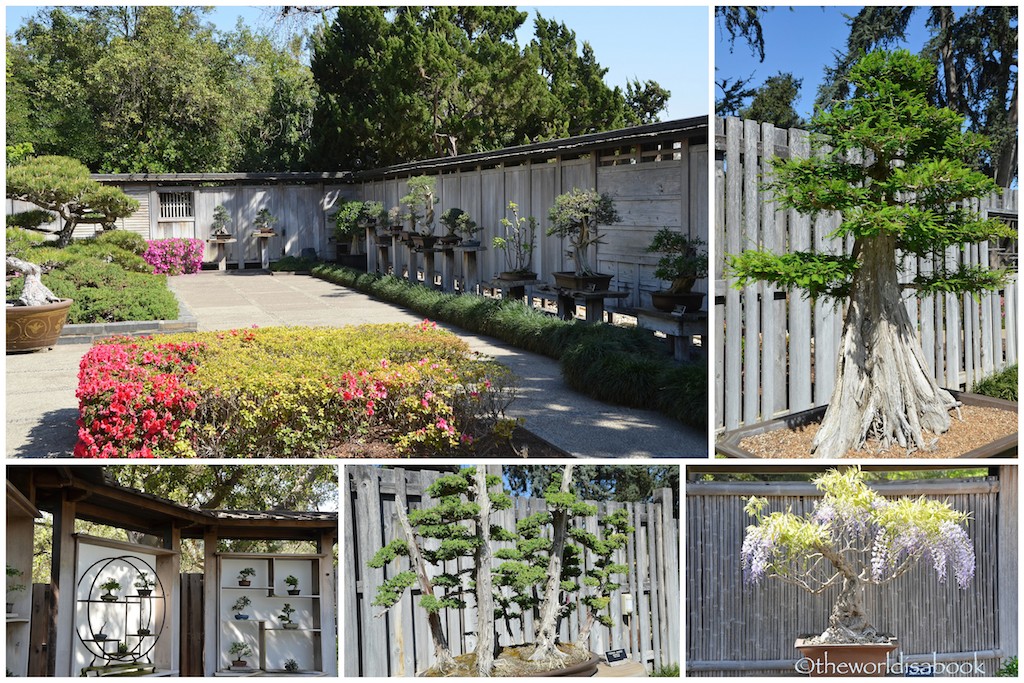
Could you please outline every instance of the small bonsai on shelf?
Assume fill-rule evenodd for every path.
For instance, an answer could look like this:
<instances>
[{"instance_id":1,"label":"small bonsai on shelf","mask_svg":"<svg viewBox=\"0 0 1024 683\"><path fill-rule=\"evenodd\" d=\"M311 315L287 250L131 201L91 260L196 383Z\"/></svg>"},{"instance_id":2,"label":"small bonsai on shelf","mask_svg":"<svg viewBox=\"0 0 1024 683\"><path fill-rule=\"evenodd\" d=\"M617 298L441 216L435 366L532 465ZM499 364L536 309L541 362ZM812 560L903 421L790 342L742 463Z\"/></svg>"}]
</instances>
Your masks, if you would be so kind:
<instances>
[{"instance_id":1,"label":"small bonsai on shelf","mask_svg":"<svg viewBox=\"0 0 1024 683\"><path fill-rule=\"evenodd\" d=\"M465 246L479 246L479 241L473 239L473 235L483 229L476 224L468 213L459 208L450 208L442 214L439 220L447 229L447 236L440 238L445 242L453 244L462 241Z\"/></svg>"},{"instance_id":2,"label":"small bonsai on shelf","mask_svg":"<svg viewBox=\"0 0 1024 683\"><path fill-rule=\"evenodd\" d=\"M11 594L22 591L26 589L26 585L19 583L8 583L7 588L8 597L11 597ZM6 565L6 575L8 580L21 576L25 573L10 565ZM6 612L9 614L13 613L14 605L13 598L6 603Z\"/></svg>"},{"instance_id":3,"label":"small bonsai on shelf","mask_svg":"<svg viewBox=\"0 0 1024 683\"><path fill-rule=\"evenodd\" d=\"M511 220L504 216L500 222L503 229L503 236L494 237L492 243L495 248L503 252L507 271L502 274L502 278L512 280L535 279L537 274L531 270L532 254L535 250L537 222L534 216L520 217L518 213L518 204L510 201L507 207L512 216Z\"/></svg>"},{"instance_id":4,"label":"small bonsai on shelf","mask_svg":"<svg viewBox=\"0 0 1024 683\"><path fill-rule=\"evenodd\" d=\"M588 277L598 275L590 261L590 247L600 244L603 236L598 231L598 226L611 224L620 220L612 199L607 193L598 194L595 190L583 190L575 188L570 192L559 195L549 212L549 218L551 225L547 231L548 235L568 239L572 248L571 254L575 267L574 275L578 277Z\"/></svg>"},{"instance_id":5,"label":"small bonsai on shelf","mask_svg":"<svg viewBox=\"0 0 1024 683\"><path fill-rule=\"evenodd\" d=\"M920 561L934 568L940 583L947 578L947 565L962 590L974 577L975 557L972 543L965 529L969 516L952 508L948 503L922 498L887 499L869 487L861 469L831 470L813 480L822 495L809 513L798 515L790 511L766 513L767 500L751 496L744 509L755 522L747 528L742 548L742 561L747 583L755 584L770 576L817 595L832 586L839 586L827 628L811 640L819 644L860 643L886 643L891 637L876 630L869 621L864 606L863 587L868 584L882 585L899 578Z\"/></svg>"},{"instance_id":6,"label":"small bonsai on shelf","mask_svg":"<svg viewBox=\"0 0 1024 683\"><path fill-rule=\"evenodd\" d=\"M256 234L269 234L274 232L273 225L279 221L267 208L261 208L254 219L255 231Z\"/></svg>"},{"instance_id":7,"label":"small bonsai on shelf","mask_svg":"<svg viewBox=\"0 0 1024 683\"><path fill-rule=\"evenodd\" d=\"M285 603L281 609L281 613L279 617L282 623L283 628L290 630L298 629L298 624L291 619L291 615L297 610L288 603Z\"/></svg>"},{"instance_id":8,"label":"small bonsai on shelf","mask_svg":"<svg viewBox=\"0 0 1024 683\"><path fill-rule=\"evenodd\" d=\"M231 609L235 612L234 618L237 620L247 620L250 616L243 611L251 604L251 599L247 596L243 595L238 598L237 599Z\"/></svg>"},{"instance_id":9,"label":"small bonsai on shelf","mask_svg":"<svg viewBox=\"0 0 1024 683\"><path fill-rule=\"evenodd\" d=\"M287 659L284 663L284 670L290 673L299 672L299 665L295 659Z\"/></svg>"},{"instance_id":10,"label":"small bonsai on shelf","mask_svg":"<svg viewBox=\"0 0 1024 683\"><path fill-rule=\"evenodd\" d=\"M155 586L155 582L148 579L148 573L140 570L139 575L134 584L135 587L139 596L144 597L150 596L152 594L152 590Z\"/></svg>"},{"instance_id":11,"label":"small bonsai on shelf","mask_svg":"<svg viewBox=\"0 0 1024 683\"><path fill-rule=\"evenodd\" d=\"M251 567L246 567L239 572L238 577L238 584L242 587L247 587L251 585L251 578L256 574L256 570Z\"/></svg>"},{"instance_id":12,"label":"small bonsai on shelf","mask_svg":"<svg viewBox=\"0 0 1024 683\"><path fill-rule=\"evenodd\" d=\"M299 582L298 578L293 575L290 575L285 578L285 583L290 587L287 591L289 595L299 595L300 591L299 588Z\"/></svg>"},{"instance_id":13,"label":"small bonsai on shelf","mask_svg":"<svg viewBox=\"0 0 1024 683\"><path fill-rule=\"evenodd\" d=\"M215 239L226 239L232 237L227 229L231 222L230 216L223 205L219 205L214 208L213 215L213 220L211 226L211 237Z\"/></svg>"},{"instance_id":14,"label":"small bonsai on shelf","mask_svg":"<svg viewBox=\"0 0 1024 683\"><path fill-rule=\"evenodd\" d=\"M253 650L248 644L238 641L234 641L227 652L233 658L231 663L233 667L239 668L243 668L247 667L246 657L253 655Z\"/></svg>"},{"instance_id":15,"label":"small bonsai on shelf","mask_svg":"<svg viewBox=\"0 0 1024 683\"><path fill-rule=\"evenodd\" d=\"M94 640L98 642L103 642L109 639L105 631L106 627L109 622L105 621L97 632L94 633Z\"/></svg>"},{"instance_id":16,"label":"small bonsai on shelf","mask_svg":"<svg viewBox=\"0 0 1024 683\"><path fill-rule=\"evenodd\" d=\"M99 585L101 586L99 587L107 592L100 596L101 600L108 602L114 602L118 600L118 597L113 592L121 589L121 585L116 579L110 579Z\"/></svg>"},{"instance_id":17,"label":"small bonsai on shelf","mask_svg":"<svg viewBox=\"0 0 1024 683\"><path fill-rule=\"evenodd\" d=\"M668 289L651 295L655 308L670 310L681 303L690 307L694 305L688 298L695 299L696 307L700 306L704 293L690 293L696 280L707 277L708 269L708 255L703 249L705 242L699 238L690 236L667 228L663 228L658 231L647 249L648 253L662 253L654 273L656 278L672 283Z\"/></svg>"},{"instance_id":18,"label":"small bonsai on shelf","mask_svg":"<svg viewBox=\"0 0 1024 683\"><path fill-rule=\"evenodd\" d=\"M117 654L122 656L128 654L129 648L126 642L123 641L118 643L117 648Z\"/></svg>"}]
</instances>

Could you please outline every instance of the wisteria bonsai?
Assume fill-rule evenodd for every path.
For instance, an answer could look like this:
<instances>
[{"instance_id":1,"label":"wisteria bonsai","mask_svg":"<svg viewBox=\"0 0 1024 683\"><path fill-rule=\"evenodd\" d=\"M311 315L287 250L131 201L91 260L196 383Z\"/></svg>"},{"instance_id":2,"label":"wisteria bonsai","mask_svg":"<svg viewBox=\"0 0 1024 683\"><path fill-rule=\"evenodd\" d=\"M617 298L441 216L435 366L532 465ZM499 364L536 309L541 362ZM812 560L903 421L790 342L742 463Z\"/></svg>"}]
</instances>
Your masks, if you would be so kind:
<instances>
[{"instance_id":1,"label":"wisteria bonsai","mask_svg":"<svg viewBox=\"0 0 1024 683\"><path fill-rule=\"evenodd\" d=\"M975 559L972 543L965 529L969 515L952 508L948 503L921 498L887 499L868 486L860 468L827 471L813 481L823 495L810 512L802 516L789 511L766 512L767 500L752 496L744 509L756 522L747 528L742 549L742 563L747 583L755 584L770 576L819 595L835 585L840 587L826 629L813 640L821 644L886 642L890 637L876 630L864 612L863 587L894 582L922 560L933 567L940 582L944 582L950 569L959 587L964 589L974 577Z\"/></svg>"}]
</instances>

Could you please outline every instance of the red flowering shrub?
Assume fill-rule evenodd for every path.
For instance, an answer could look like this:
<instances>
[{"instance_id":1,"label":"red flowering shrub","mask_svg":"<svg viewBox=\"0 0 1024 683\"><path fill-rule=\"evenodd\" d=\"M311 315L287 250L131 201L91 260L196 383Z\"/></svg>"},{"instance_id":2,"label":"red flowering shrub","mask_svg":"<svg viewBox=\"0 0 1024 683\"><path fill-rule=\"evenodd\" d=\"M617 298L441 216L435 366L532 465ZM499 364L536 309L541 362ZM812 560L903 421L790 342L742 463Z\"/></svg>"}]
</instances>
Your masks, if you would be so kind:
<instances>
[{"instance_id":1,"label":"red flowering shrub","mask_svg":"<svg viewBox=\"0 0 1024 683\"><path fill-rule=\"evenodd\" d=\"M181 335L155 340L117 340L93 348L83 360L79 391L82 429L76 455L149 457L162 455L235 456L315 456L341 443L389 442L401 451L425 453L472 453L473 444L482 436L507 434L514 423L502 415L513 394L505 368L476 359L460 339L426 320L418 325L375 325L347 328L269 328Z\"/></svg>"},{"instance_id":2,"label":"red flowering shrub","mask_svg":"<svg viewBox=\"0 0 1024 683\"><path fill-rule=\"evenodd\" d=\"M188 238L173 238L148 241L148 246L142 258L152 267L155 274L175 275L196 273L200 270L205 246L203 240Z\"/></svg>"}]
</instances>

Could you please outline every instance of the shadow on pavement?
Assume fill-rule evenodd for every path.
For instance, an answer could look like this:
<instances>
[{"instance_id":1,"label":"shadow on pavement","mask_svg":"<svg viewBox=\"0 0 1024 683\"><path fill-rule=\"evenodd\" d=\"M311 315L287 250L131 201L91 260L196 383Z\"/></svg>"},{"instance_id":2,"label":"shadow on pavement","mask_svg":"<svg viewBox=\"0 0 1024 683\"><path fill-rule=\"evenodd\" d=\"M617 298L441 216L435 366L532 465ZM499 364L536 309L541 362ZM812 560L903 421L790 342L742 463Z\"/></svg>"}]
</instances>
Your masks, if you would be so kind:
<instances>
[{"instance_id":1,"label":"shadow on pavement","mask_svg":"<svg viewBox=\"0 0 1024 683\"><path fill-rule=\"evenodd\" d=\"M77 430L78 408L65 408L48 412L42 415L39 421L30 431L26 438L26 442L8 456L24 458L52 458L57 457L70 458L74 447L77 441Z\"/></svg>"}]
</instances>

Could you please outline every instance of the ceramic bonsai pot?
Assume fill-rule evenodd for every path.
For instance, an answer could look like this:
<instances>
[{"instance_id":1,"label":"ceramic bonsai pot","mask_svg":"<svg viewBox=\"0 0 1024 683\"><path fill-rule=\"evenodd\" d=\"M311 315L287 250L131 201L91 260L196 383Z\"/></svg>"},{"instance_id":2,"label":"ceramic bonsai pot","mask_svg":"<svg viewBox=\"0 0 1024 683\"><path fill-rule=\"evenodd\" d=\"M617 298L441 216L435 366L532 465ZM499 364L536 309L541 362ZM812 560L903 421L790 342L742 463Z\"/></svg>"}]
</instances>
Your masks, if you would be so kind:
<instances>
[{"instance_id":1,"label":"ceramic bonsai pot","mask_svg":"<svg viewBox=\"0 0 1024 683\"><path fill-rule=\"evenodd\" d=\"M821 406L769 421L761 422L724 432L716 442L716 452L727 457L750 459L759 459L757 456L742 448L740 444L743 439L779 429L794 429L818 422L822 419L827 406ZM958 456L960 458L1009 458L1017 456L1018 434L1014 433L1000 438ZM1017 413L1017 403L981 395L949 390L951 394L965 405L997 408Z\"/></svg>"},{"instance_id":2,"label":"ceramic bonsai pot","mask_svg":"<svg viewBox=\"0 0 1024 683\"><path fill-rule=\"evenodd\" d=\"M802 658L797 670L812 677L841 677L886 676L888 655L896 649L897 643L893 637L886 642L872 643L830 644L813 644L804 638L797 638L795 648L800 651Z\"/></svg>"},{"instance_id":3,"label":"ceramic bonsai pot","mask_svg":"<svg viewBox=\"0 0 1024 683\"><path fill-rule=\"evenodd\" d=\"M425 249L433 249L435 244L439 238L434 235L422 235L414 234L412 237L413 244L417 247Z\"/></svg>"},{"instance_id":4,"label":"ceramic bonsai pot","mask_svg":"<svg viewBox=\"0 0 1024 683\"><path fill-rule=\"evenodd\" d=\"M509 281L520 281L537 280L537 273L530 271L504 271L499 273L499 279Z\"/></svg>"},{"instance_id":5,"label":"ceramic bonsai pot","mask_svg":"<svg viewBox=\"0 0 1024 683\"><path fill-rule=\"evenodd\" d=\"M283 627L286 630L297 630L298 628L298 624L296 623L290 622L284 624Z\"/></svg>"},{"instance_id":6,"label":"ceramic bonsai pot","mask_svg":"<svg viewBox=\"0 0 1024 683\"><path fill-rule=\"evenodd\" d=\"M300 589L288 589L287 592L289 596L298 596L300 593Z\"/></svg>"},{"instance_id":7,"label":"ceramic bonsai pot","mask_svg":"<svg viewBox=\"0 0 1024 683\"><path fill-rule=\"evenodd\" d=\"M235 614L234 617L237 620L248 620L250 616L246 614L242 614L238 613L240 614Z\"/></svg>"},{"instance_id":8,"label":"ceramic bonsai pot","mask_svg":"<svg viewBox=\"0 0 1024 683\"><path fill-rule=\"evenodd\" d=\"M243 669L247 668L247 660L232 660L231 664L233 668L239 669Z\"/></svg>"},{"instance_id":9,"label":"ceramic bonsai pot","mask_svg":"<svg viewBox=\"0 0 1024 683\"><path fill-rule=\"evenodd\" d=\"M462 240L459 246L468 248L473 247L477 247L481 246L481 241L477 239L471 239L469 240Z\"/></svg>"},{"instance_id":10,"label":"ceramic bonsai pot","mask_svg":"<svg viewBox=\"0 0 1024 683\"><path fill-rule=\"evenodd\" d=\"M529 677L594 677L597 673L597 668L600 661L600 657L592 653L591 658L585 661L575 665L561 669L553 670L536 674Z\"/></svg>"},{"instance_id":11,"label":"ceramic bonsai pot","mask_svg":"<svg viewBox=\"0 0 1024 683\"><path fill-rule=\"evenodd\" d=\"M656 309L667 312L671 312L678 306L683 306L687 312L699 311L705 296L705 292L695 292L673 293L665 291L651 293L652 306Z\"/></svg>"},{"instance_id":12,"label":"ceramic bonsai pot","mask_svg":"<svg viewBox=\"0 0 1024 683\"><path fill-rule=\"evenodd\" d=\"M61 301L37 306L6 306L6 348L8 353L53 348L67 319L68 312L73 302L72 299L62 299Z\"/></svg>"},{"instance_id":13,"label":"ceramic bonsai pot","mask_svg":"<svg viewBox=\"0 0 1024 683\"><path fill-rule=\"evenodd\" d=\"M152 589L136 589L137 591L138 596L143 597L147 597L151 596L152 593Z\"/></svg>"},{"instance_id":14,"label":"ceramic bonsai pot","mask_svg":"<svg viewBox=\"0 0 1024 683\"><path fill-rule=\"evenodd\" d=\"M555 281L556 287L576 291L604 291L608 290L613 275L597 274L586 276L579 276L570 271L568 272L557 272L551 273Z\"/></svg>"}]
</instances>

